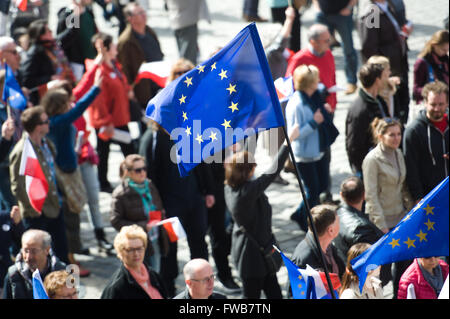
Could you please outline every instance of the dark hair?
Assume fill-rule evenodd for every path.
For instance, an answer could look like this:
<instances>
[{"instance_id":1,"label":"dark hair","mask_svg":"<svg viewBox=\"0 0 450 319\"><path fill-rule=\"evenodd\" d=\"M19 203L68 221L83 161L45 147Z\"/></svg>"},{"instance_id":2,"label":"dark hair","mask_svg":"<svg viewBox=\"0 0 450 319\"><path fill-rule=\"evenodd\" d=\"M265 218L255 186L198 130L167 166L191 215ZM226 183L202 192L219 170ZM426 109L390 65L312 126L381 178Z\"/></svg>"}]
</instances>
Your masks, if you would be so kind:
<instances>
[{"instance_id":1,"label":"dark hair","mask_svg":"<svg viewBox=\"0 0 450 319\"><path fill-rule=\"evenodd\" d=\"M437 95L444 93L445 93L447 97L447 102L449 98L449 89L447 85L444 82L440 81L434 81L436 82L431 82L426 84L422 90L422 96L427 103L428 99L428 96L430 92L432 92Z\"/></svg>"},{"instance_id":2,"label":"dark hair","mask_svg":"<svg viewBox=\"0 0 450 319\"><path fill-rule=\"evenodd\" d=\"M381 76L384 70L384 67L380 64L364 64L360 69L358 73L358 76L361 83L364 88L369 88L375 83L376 79L381 78Z\"/></svg>"},{"instance_id":3,"label":"dark hair","mask_svg":"<svg viewBox=\"0 0 450 319\"><path fill-rule=\"evenodd\" d=\"M394 126L398 126L401 130L402 129L402 125L400 121L396 119L388 117L384 118L374 118L370 125L373 141L375 145L379 143L379 135L384 135L387 131L387 129Z\"/></svg>"},{"instance_id":4,"label":"dark hair","mask_svg":"<svg viewBox=\"0 0 450 319\"><path fill-rule=\"evenodd\" d=\"M363 198L365 190L364 185L361 179L355 176L353 176L344 180L341 185L340 188L341 195L345 202L349 203L350 204L356 204L360 202Z\"/></svg>"},{"instance_id":5,"label":"dark hair","mask_svg":"<svg viewBox=\"0 0 450 319\"><path fill-rule=\"evenodd\" d=\"M70 97L64 89L60 88L50 90L45 94L41 100L41 105L44 107L45 111L49 117L56 116L54 115L65 113L67 110L67 105L70 99Z\"/></svg>"},{"instance_id":6,"label":"dark hair","mask_svg":"<svg viewBox=\"0 0 450 319\"><path fill-rule=\"evenodd\" d=\"M47 20L43 19L39 19L35 21L34 21L29 25L28 29L28 33L30 44L34 44L38 42L40 37L45 34L48 26L48 24Z\"/></svg>"},{"instance_id":7,"label":"dark hair","mask_svg":"<svg viewBox=\"0 0 450 319\"><path fill-rule=\"evenodd\" d=\"M342 284L339 293L341 295L345 289L349 288L353 282L358 284L359 280L359 279L357 275L351 265L350 261L360 255L369 248L370 248L371 245L367 243L358 243L351 246L347 254L347 258L346 271L343 276L342 279Z\"/></svg>"},{"instance_id":8,"label":"dark hair","mask_svg":"<svg viewBox=\"0 0 450 319\"><path fill-rule=\"evenodd\" d=\"M113 37L105 33L99 32L92 37L91 41L93 46L95 47L95 42L100 39L103 43L103 45L106 49L108 52L110 48L113 41Z\"/></svg>"},{"instance_id":9,"label":"dark hair","mask_svg":"<svg viewBox=\"0 0 450 319\"><path fill-rule=\"evenodd\" d=\"M232 155L230 159L226 161L225 166L225 183L233 188L238 188L248 180L251 172L256 165L254 157L252 153L245 151L241 151L243 152L238 152Z\"/></svg>"},{"instance_id":10,"label":"dark hair","mask_svg":"<svg viewBox=\"0 0 450 319\"><path fill-rule=\"evenodd\" d=\"M26 132L30 133L33 132L36 127L41 124L41 115L45 113L44 107L40 106L35 106L30 108L25 109L21 115L21 121Z\"/></svg>"},{"instance_id":11,"label":"dark hair","mask_svg":"<svg viewBox=\"0 0 450 319\"><path fill-rule=\"evenodd\" d=\"M335 222L336 218L336 206L325 204L321 204L323 205L318 205L312 208L311 211L312 219L317 232L317 236L321 236L326 233L327 228ZM311 229L310 223L308 218L309 229Z\"/></svg>"}]
</instances>

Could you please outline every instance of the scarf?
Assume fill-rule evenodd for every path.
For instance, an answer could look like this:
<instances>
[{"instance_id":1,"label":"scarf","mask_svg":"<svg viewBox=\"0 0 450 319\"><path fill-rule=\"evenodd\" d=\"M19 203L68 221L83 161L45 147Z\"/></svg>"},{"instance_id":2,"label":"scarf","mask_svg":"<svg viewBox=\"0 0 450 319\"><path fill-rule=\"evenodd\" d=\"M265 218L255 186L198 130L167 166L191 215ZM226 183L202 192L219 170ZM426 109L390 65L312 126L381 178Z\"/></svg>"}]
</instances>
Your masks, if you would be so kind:
<instances>
[{"instance_id":1,"label":"scarf","mask_svg":"<svg viewBox=\"0 0 450 319\"><path fill-rule=\"evenodd\" d=\"M149 217L149 212L152 211L156 210L156 208L153 204L152 202L152 198L149 186L149 181L145 179L144 183L140 184L139 184L128 178L128 185L139 194L142 200L144 207L144 211L147 218Z\"/></svg>"}]
</instances>

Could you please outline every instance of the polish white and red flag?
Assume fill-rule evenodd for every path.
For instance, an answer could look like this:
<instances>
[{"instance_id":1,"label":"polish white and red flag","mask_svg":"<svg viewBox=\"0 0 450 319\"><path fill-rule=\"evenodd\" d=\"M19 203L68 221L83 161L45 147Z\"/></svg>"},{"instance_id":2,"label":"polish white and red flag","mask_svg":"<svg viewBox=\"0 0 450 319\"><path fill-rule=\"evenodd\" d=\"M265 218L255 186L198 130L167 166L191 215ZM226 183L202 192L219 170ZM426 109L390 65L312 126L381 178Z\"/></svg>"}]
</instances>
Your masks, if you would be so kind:
<instances>
[{"instance_id":1,"label":"polish white and red flag","mask_svg":"<svg viewBox=\"0 0 450 319\"><path fill-rule=\"evenodd\" d=\"M293 94L295 92L293 82L292 76L290 76L285 78L281 77L274 81L274 84L278 98L280 102L287 101Z\"/></svg>"},{"instance_id":2,"label":"polish white and red flag","mask_svg":"<svg viewBox=\"0 0 450 319\"><path fill-rule=\"evenodd\" d=\"M19 10L24 11L28 10L27 9L27 6L28 0L15 0L15 4Z\"/></svg>"},{"instance_id":3,"label":"polish white and red flag","mask_svg":"<svg viewBox=\"0 0 450 319\"><path fill-rule=\"evenodd\" d=\"M42 212L42 208L46 199L48 191L48 183L43 171L40 165L35 152L29 138L27 138L24 143L19 172L20 175L25 176L26 191L31 205L40 215Z\"/></svg>"},{"instance_id":4,"label":"polish white and red flag","mask_svg":"<svg viewBox=\"0 0 450 319\"><path fill-rule=\"evenodd\" d=\"M159 86L163 88L165 87L167 79L170 73L171 65L166 61L158 61L154 62L143 63L139 69L134 83L138 83L142 79L150 79L154 82Z\"/></svg>"},{"instance_id":5,"label":"polish white and red flag","mask_svg":"<svg viewBox=\"0 0 450 319\"><path fill-rule=\"evenodd\" d=\"M172 218L165 219L158 223L157 225L162 225L165 229L168 235L171 242L175 242L179 240L180 239L186 238L186 234L184 229L178 217L170 217Z\"/></svg>"}]
</instances>

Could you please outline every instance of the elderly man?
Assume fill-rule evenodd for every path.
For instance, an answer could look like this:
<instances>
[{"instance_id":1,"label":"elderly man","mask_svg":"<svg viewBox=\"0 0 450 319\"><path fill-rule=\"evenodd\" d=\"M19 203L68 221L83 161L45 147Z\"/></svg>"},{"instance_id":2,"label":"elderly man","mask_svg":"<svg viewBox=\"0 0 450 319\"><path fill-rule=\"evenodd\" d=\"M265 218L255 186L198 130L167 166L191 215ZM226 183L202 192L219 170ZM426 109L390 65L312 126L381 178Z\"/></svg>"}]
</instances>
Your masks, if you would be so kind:
<instances>
[{"instance_id":1,"label":"elderly man","mask_svg":"<svg viewBox=\"0 0 450 319\"><path fill-rule=\"evenodd\" d=\"M20 55L16 45L13 39L9 37L5 36L1 36L3 37L0 37L0 60L3 65L3 61L12 69L15 74L17 74L17 70L19 69L20 63Z\"/></svg>"},{"instance_id":2,"label":"elderly man","mask_svg":"<svg viewBox=\"0 0 450 319\"><path fill-rule=\"evenodd\" d=\"M33 299L32 273L38 268L41 278L45 278L50 273L57 270L61 270L65 269L66 265L60 261L57 257L53 255L50 249L52 240L49 233L41 230L32 229L25 232L22 237L22 247L21 252L17 255L15 264L9 268L5 280L3 295L3 299Z\"/></svg>"},{"instance_id":3,"label":"elderly man","mask_svg":"<svg viewBox=\"0 0 450 319\"><path fill-rule=\"evenodd\" d=\"M173 298L176 299L227 299L224 295L217 293L213 291L214 287L214 280L215 276L213 273L213 269L209 262L204 259L199 258L197 259L193 259L187 263L184 267L183 272L185 280L186 286L186 290Z\"/></svg>"}]
</instances>

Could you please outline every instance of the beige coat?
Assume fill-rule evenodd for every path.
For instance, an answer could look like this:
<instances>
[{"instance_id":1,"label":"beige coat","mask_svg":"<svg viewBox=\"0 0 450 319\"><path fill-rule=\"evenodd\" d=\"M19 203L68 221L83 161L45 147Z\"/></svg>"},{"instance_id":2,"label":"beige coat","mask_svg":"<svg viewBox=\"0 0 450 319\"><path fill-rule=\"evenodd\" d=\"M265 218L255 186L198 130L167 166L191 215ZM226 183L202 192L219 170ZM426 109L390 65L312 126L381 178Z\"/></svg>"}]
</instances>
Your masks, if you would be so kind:
<instances>
[{"instance_id":1,"label":"beige coat","mask_svg":"<svg viewBox=\"0 0 450 319\"><path fill-rule=\"evenodd\" d=\"M406 166L402 152L398 148L396 151L398 162L400 169L400 176L397 169L390 162L386 157L385 153L380 142L375 148L368 153L363 162L362 166L366 200L366 213L374 224L381 229L395 227L413 206L413 202L408 190L405 180L406 174Z\"/></svg>"}]
</instances>

